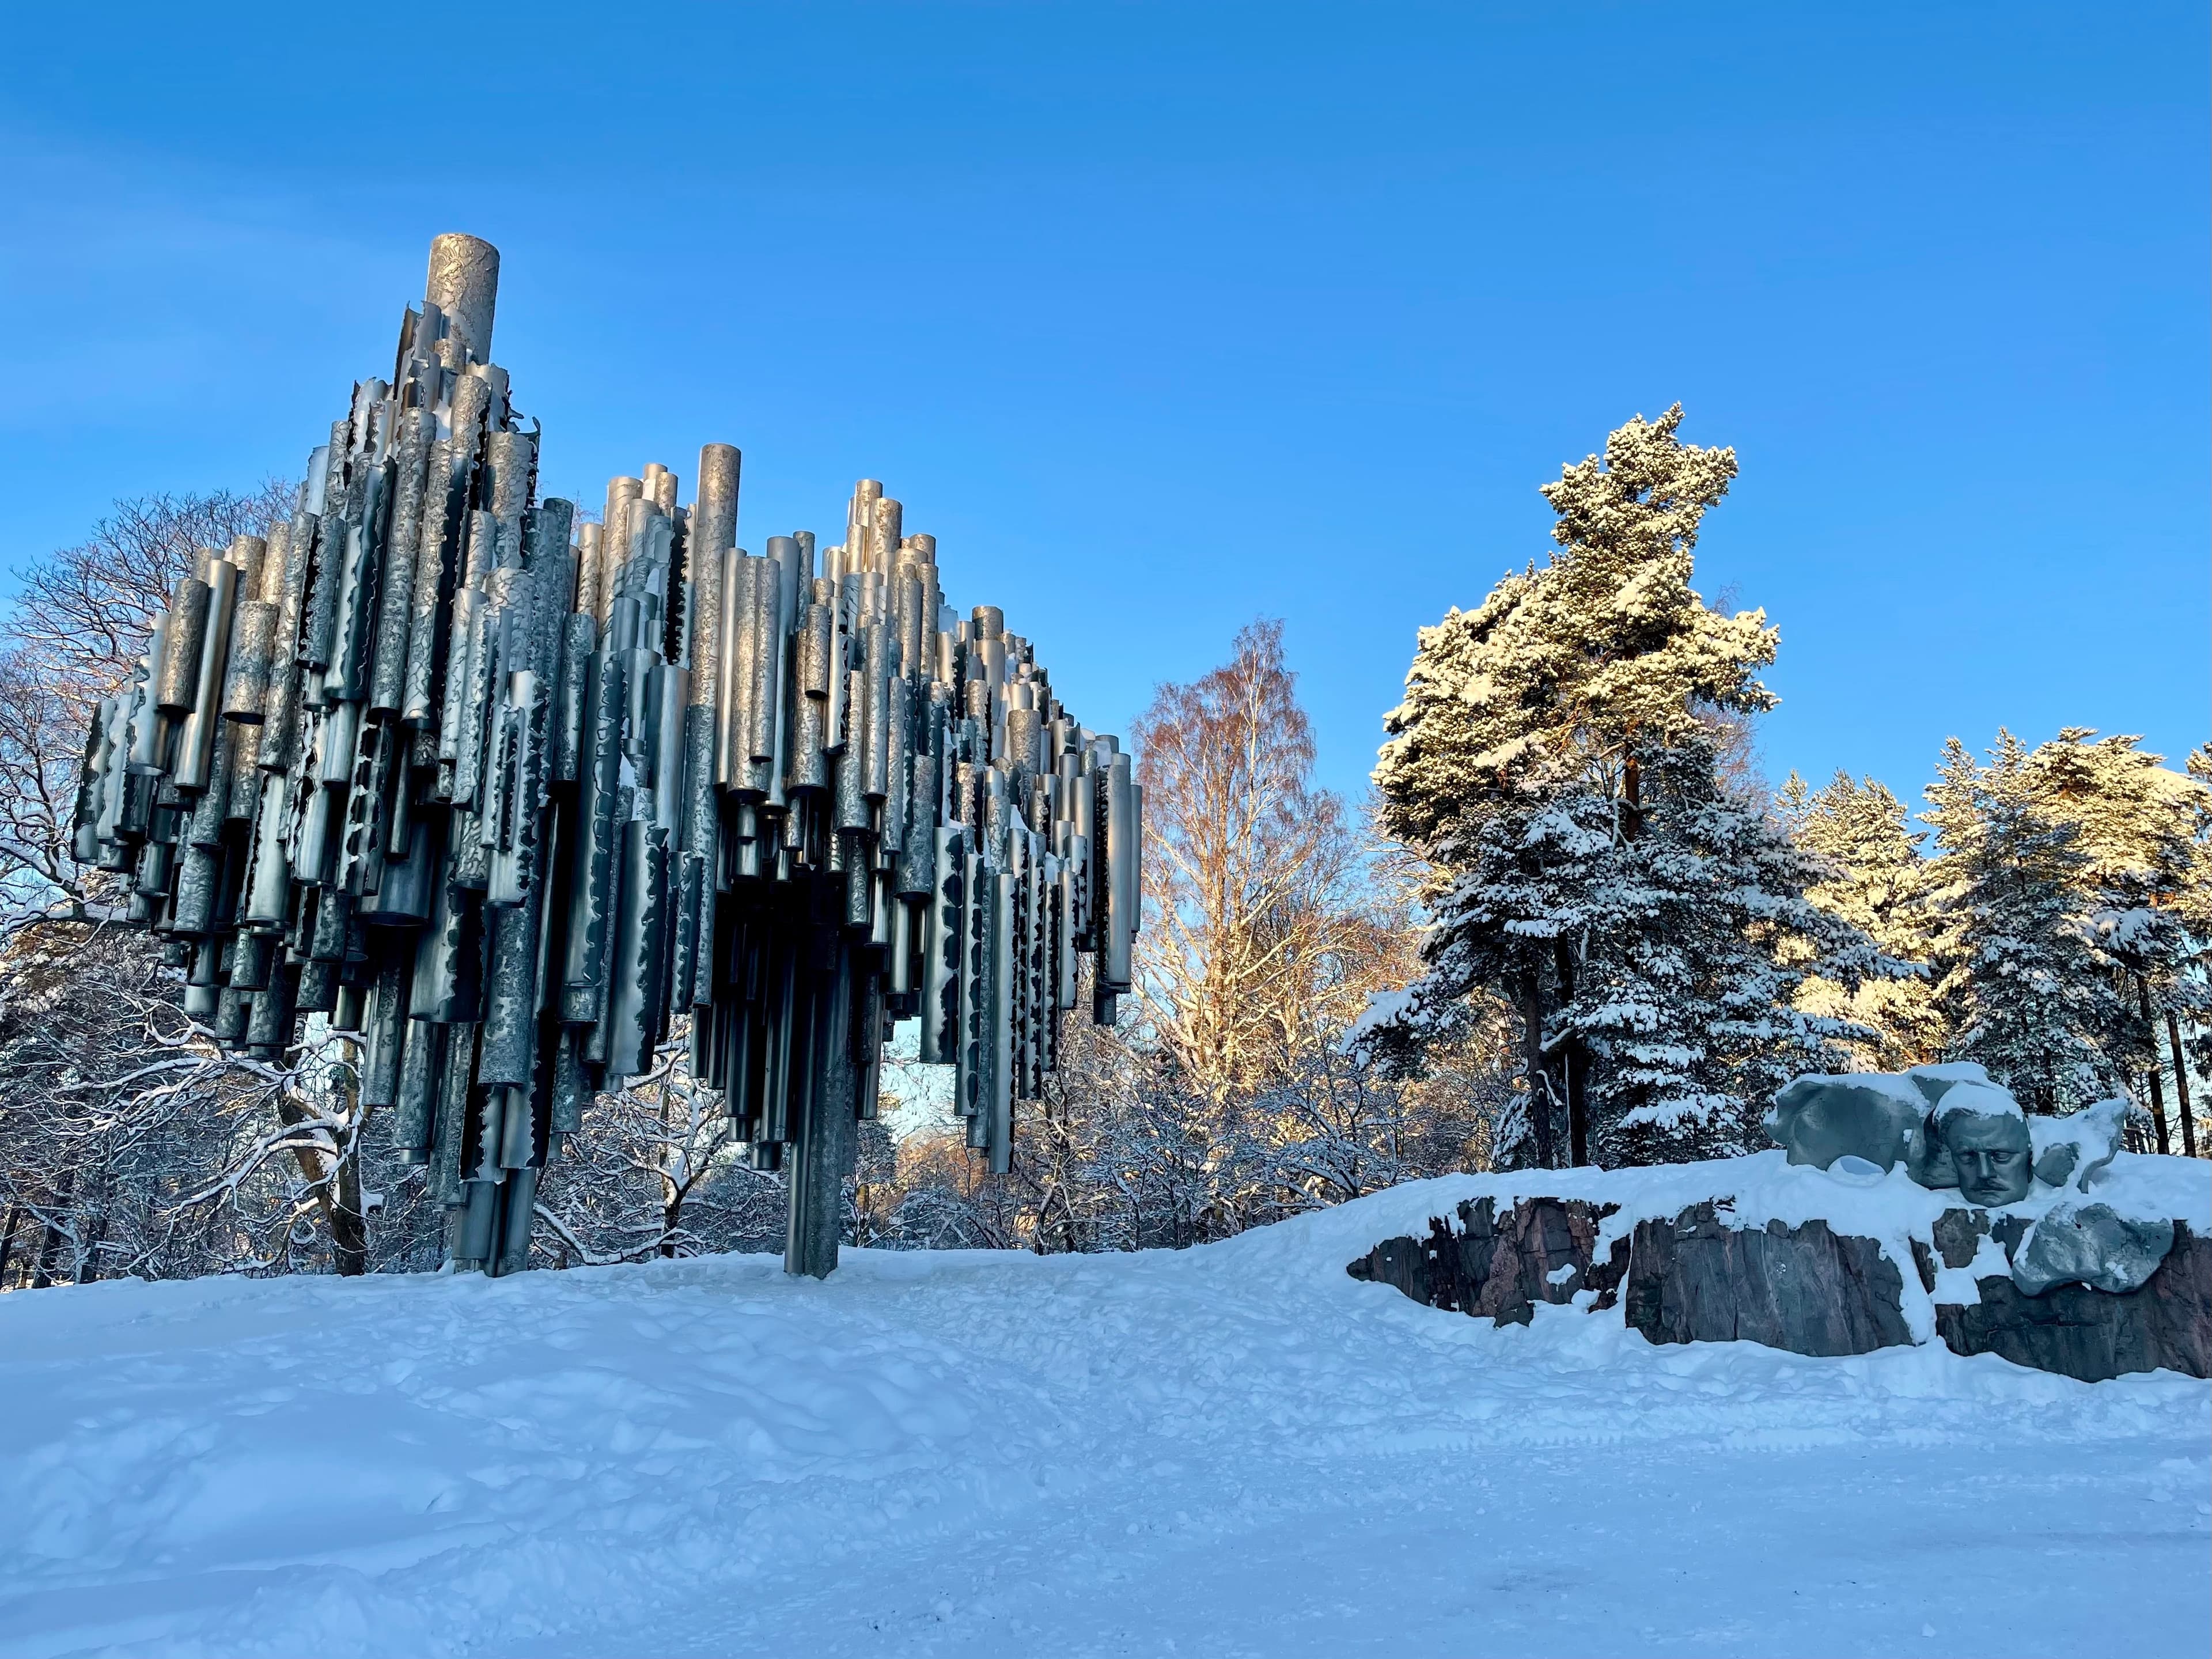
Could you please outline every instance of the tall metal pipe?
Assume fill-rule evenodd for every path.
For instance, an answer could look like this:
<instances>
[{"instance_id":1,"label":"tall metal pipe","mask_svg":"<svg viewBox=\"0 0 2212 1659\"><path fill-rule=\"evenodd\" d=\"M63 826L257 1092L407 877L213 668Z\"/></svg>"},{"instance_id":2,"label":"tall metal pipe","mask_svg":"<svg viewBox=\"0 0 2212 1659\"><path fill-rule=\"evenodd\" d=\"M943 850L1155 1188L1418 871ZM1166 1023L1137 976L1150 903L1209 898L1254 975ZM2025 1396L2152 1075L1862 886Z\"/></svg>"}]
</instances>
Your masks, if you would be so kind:
<instances>
[{"instance_id":1,"label":"tall metal pipe","mask_svg":"<svg viewBox=\"0 0 2212 1659\"><path fill-rule=\"evenodd\" d=\"M470 358L481 364L492 362L492 342L500 270L498 249L478 237L450 232L436 236L431 243L424 298L446 318L448 336L465 343Z\"/></svg>"}]
</instances>

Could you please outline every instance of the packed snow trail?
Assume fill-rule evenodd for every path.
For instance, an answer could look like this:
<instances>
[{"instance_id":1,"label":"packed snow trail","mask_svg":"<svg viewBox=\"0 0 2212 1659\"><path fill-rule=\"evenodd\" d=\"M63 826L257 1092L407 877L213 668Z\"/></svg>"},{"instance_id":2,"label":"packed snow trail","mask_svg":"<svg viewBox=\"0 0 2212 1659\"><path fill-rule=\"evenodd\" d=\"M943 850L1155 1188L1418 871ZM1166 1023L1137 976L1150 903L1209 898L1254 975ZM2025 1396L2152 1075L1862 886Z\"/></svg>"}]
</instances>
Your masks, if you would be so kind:
<instances>
[{"instance_id":1,"label":"packed snow trail","mask_svg":"<svg viewBox=\"0 0 2212 1659\"><path fill-rule=\"evenodd\" d=\"M1460 1177L1413 1186L1191 1252L1089 1257L854 1252L829 1282L791 1281L771 1257L734 1257L516 1276L121 1283L0 1297L0 1654L286 1655L1291 1655L2202 1653L2211 1609L2212 1389L2170 1372L2088 1385L1929 1347L1815 1360L1742 1344L1654 1348L1610 1315L1540 1308L1534 1327L1501 1329L1346 1277L1346 1261L1482 1186Z\"/></svg>"}]
</instances>

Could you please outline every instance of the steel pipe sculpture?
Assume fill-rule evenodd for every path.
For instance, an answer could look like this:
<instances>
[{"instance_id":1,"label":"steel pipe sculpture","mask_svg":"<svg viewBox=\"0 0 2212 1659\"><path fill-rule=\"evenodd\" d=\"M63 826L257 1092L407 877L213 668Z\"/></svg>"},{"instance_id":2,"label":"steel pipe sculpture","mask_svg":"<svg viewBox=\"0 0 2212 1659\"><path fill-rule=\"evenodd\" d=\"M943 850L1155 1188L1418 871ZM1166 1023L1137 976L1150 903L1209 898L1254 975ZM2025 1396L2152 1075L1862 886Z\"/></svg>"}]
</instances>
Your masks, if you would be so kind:
<instances>
[{"instance_id":1,"label":"steel pipe sculpture","mask_svg":"<svg viewBox=\"0 0 2212 1659\"><path fill-rule=\"evenodd\" d=\"M601 524L577 526L572 502L534 498L539 434L520 422L490 350L500 259L488 243L449 234L433 242L425 301L405 313L391 380L368 380L315 452L291 520L198 556L126 685L101 703L89 735L74 828L76 857L130 878L131 908L187 972L186 1008L226 1050L276 1060L310 1012L361 1037L362 1102L389 1112L403 1158L428 1166L457 1265L508 1272L525 1265L538 1175L599 1091L649 1072L677 1022L687 1022L695 1076L718 1091L757 1164L790 1171L789 1271L831 1271L858 1118L874 1115L882 1043L893 1018L919 1017L922 1059L954 1064L970 1145L1006 1168L1016 1103L1037 1097L1078 995L1078 953L1093 956L1094 1018L1106 1023L1128 985L1139 907L1139 791L1117 743L1069 717L1030 647L988 605L959 620L943 602L933 537L904 533L900 503L861 481L840 544L817 552L811 532L771 537L758 556L736 546L739 452L708 444L689 509L665 467L611 481Z\"/></svg>"}]
</instances>

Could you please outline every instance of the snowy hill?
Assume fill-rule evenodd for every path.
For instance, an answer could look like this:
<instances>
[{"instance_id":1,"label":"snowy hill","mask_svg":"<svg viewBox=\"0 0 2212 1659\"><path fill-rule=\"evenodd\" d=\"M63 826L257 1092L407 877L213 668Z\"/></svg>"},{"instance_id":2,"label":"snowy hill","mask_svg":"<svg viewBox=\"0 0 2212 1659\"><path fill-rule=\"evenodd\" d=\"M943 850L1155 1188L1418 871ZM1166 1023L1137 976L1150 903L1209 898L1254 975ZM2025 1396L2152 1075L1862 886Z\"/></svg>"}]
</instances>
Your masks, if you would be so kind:
<instances>
[{"instance_id":1,"label":"snowy hill","mask_svg":"<svg viewBox=\"0 0 2212 1659\"><path fill-rule=\"evenodd\" d=\"M1417 1184L1197 1251L1092 1257L854 1252L827 1284L789 1280L769 1257L739 1257L513 1277L125 1283L0 1297L0 1654L990 1655L2201 1653L2208 1625L2208 1386L2167 1372L2088 1385L1929 1347L1812 1360L1743 1344L1654 1348L1610 1316L1546 1307L1525 1329L1434 1311L1343 1272L1350 1257L1498 1182L1472 1176Z\"/></svg>"}]
</instances>

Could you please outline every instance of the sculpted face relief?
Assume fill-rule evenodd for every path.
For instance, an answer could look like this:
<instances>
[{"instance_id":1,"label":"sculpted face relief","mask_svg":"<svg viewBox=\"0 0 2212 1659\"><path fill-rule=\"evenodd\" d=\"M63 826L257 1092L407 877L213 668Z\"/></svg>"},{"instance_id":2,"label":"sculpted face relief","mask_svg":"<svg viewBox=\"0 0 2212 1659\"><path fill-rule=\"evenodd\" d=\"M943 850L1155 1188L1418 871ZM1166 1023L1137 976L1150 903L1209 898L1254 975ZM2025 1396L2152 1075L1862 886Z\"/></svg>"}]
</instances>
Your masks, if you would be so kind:
<instances>
[{"instance_id":1,"label":"sculpted face relief","mask_svg":"<svg viewBox=\"0 0 2212 1659\"><path fill-rule=\"evenodd\" d=\"M1874 1185L1901 1165L1910 1181L1936 1192L1955 1189L1975 1229L1994 1237L1993 1211L2020 1206L2037 1192L2087 1194L2120 1153L2129 1103L2120 1097L2105 1101L2060 1117L2027 1118L2014 1098L1977 1063L1954 1062L1899 1073L1800 1076L1778 1091L1766 1126L1790 1163L1823 1170L1845 1185ZM2027 1298L2072 1283L2119 1295L2143 1286L2175 1247L2177 1226L2162 1214L2134 1212L2070 1196L2011 1211L2015 1220L2027 1224L2002 1246L2014 1287ZM1970 1219L1965 1210L1951 1210L1945 1221L1954 1226Z\"/></svg>"},{"instance_id":2,"label":"sculpted face relief","mask_svg":"<svg viewBox=\"0 0 2212 1659\"><path fill-rule=\"evenodd\" d=\"M1942 1112L1939 1124L1940 1135L1955 1170L1960 1195L1972 1204L1992 1208L2016 1202L2029 1194L2033 1156L2028 1127L2023 1117L2010 1114L1984 1115L1965 1106Z\"/></svg>"},{"instance_id":3,"label":"sculpted face relief","mask_svg":"<svg viewBox=\"0 0 2212 1659\"><path fill-rule=\"evenodd\" d=\"M1902 1162L1911 1180L1934 1190L1956 1188L1967 1203L1989 1208L2014 1204L2028 1196L2039 1171L2031 1128L2015 1100L1977 1065L1955 1064L1917 1068L1906 1073L1800 1077L1778 1093L1768 1129L1792 1162L1828 1169L1846 1154L1866 1159L1886 1170ZM2054 1185L2063 1183L2079 1164L2081 1153L2070 1142L2052 1148L2040 1172ZM2082 1118L2081 1136L2117 1141L2118 1120Z\"/></svg>"}]
</instances>

